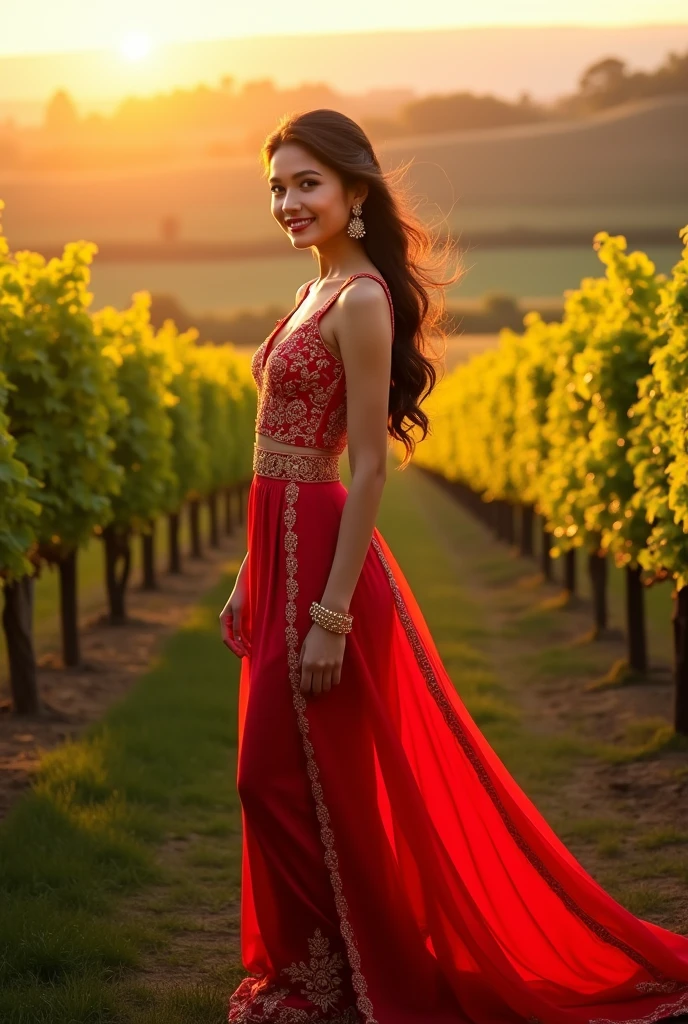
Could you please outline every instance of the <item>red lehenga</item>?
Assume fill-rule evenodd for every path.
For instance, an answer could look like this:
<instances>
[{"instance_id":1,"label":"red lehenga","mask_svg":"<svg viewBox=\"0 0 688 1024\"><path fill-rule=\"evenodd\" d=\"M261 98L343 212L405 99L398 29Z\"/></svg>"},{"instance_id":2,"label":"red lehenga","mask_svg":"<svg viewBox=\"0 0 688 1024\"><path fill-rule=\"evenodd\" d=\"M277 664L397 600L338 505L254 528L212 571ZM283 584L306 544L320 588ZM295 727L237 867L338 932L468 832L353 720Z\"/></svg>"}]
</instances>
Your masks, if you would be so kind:
<instances>
[{"instance_id":1,"label":"red lehenga","mask_svg":"<svg viewBox=\"0 0 688 1024\"><path fill-rule=\"evenodd\" d=\"M256 447L248 507L248 628L253 653L241 661L238 782L243 822L241 922L242 962L249 973L229 999L228 1021L251 1024L647 1024L688 1013L688 939L632 915L600 887L561 842L486 741L453 686L409 586L380 532L375 528L350 607L355 626L347 637L340 684L317 698L300 694L299 653L311 624L309 605L322 597L335 550L346 489L338 478L338 454L319 456L299 452L295 440L293 455ZM255 355L260 431L284 438L298 421L304 437L321 438L324 418L307 419L315 394L323 410L336 389L335 357L324 347L317 325L320 313L284 339L266 361L262 345ZM269 378L262 375L276 354Z\"/></svg>"}]
</instances>

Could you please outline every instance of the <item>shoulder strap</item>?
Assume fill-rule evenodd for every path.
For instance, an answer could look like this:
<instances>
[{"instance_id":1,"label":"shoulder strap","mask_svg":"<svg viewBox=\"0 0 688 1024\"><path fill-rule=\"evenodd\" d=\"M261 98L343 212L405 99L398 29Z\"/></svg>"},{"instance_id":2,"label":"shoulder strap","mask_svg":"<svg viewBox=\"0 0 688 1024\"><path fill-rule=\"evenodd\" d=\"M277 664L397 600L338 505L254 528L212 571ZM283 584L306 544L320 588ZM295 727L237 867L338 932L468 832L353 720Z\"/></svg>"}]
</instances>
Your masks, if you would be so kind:
<instances>
[{"instance_id":1,"label":"shoulder strap","mask_svg":"<svg viewBox=\"0 0 688 1024\"><path fill-rule=\"evenodd\" d=\"M317 321L321 317L340 294L343 289L353 280L358 277L364 276L369 277L379 282L385 290L389 303L391 316L392 334L394 340L394 308L391 293L387 284L384 279L376 275L366 272L359 272L350 276L315 315Z\"/></svg>"}]
</instances>

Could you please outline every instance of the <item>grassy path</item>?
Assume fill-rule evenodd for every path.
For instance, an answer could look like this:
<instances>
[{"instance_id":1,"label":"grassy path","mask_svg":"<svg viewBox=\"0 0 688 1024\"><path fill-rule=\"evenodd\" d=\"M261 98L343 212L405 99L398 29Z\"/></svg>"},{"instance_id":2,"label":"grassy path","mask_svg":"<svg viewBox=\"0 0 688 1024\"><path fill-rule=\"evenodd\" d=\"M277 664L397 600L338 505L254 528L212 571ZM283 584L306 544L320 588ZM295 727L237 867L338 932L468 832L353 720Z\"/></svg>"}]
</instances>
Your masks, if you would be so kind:
<instances>
[{"instance_id":1,"label":"grassy path","mask_svg":"<svg viewBox=\"0 0 688 1024\"><path fill-rule=\"evenodd\" d=\"M46 755L33 792L19 802L0 830L0 883L4 912L0 921L0 1019L5 1024L222 1024L228 995L242 974L238 951L240 816L235 790L237 661L218 640L217 614L234 582L238 559L218 586L206 595L184 627L167 642L158 660L132 691L81 739ZM671 690L665 681L629 690L587 690L616 654L613 644L577 644L588 611L557 606L555 586L533 585L533 568L513 558L419 471L390 472L378 523L416 593L444 660L476 720L517 778L591 871L637 912L680 929L688 883L687 841L678 810L688 775L688 753L667 739L665 719Z\"/></svg>"}]
</instances>

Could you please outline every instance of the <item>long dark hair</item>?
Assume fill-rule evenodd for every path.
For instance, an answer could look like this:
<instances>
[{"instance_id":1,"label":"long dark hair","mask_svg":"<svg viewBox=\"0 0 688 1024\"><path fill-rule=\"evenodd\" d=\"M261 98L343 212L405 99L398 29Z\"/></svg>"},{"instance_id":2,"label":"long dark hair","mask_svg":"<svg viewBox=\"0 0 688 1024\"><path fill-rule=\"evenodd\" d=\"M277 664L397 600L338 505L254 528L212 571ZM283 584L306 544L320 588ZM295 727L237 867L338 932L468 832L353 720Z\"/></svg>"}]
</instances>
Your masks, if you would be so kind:
<instances>
[{"instance_id":1,"label":"long dark hair","mask_svg":"<svg viewBox=\"0 0 688 1024\"><path fill-rule=\"evenodd\" d=\"M357 123L339 111L321 107L301 114L285 115L263 143L260 156L265 176L269 174L270 161L278 148L285 143L297 143L338 174L346 189L365 181L369 192L363 204L365 235L361 242L368 256L388 285L393 299L395 326L390 385L388 433L405 446L406 453L400 468L404 468L411 459L417 442L413 434L413 427L421 428L421 440L428 435L429 419L419 405L431 393L437 382L436 366L441 365L444 355L430 345L430 336L446 343L446 335L440 326L447 315L443 288L462 277L461 267L446 280L438 278L438 270L457 252L450 236L440 245L434 233L412 212L408 189L402 181L410 162L388 173L383 172L368 137ZM427 289L438 293L432 299Z\"/></svg>"}]
</instances>

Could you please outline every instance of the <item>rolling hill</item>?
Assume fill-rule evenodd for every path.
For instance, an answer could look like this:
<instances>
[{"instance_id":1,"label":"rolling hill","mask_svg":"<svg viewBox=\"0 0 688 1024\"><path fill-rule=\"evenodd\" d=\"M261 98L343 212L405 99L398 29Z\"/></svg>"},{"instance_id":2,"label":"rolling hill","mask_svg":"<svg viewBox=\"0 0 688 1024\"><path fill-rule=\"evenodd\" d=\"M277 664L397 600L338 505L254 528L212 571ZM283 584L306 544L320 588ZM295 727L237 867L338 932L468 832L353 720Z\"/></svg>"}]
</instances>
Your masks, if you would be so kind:
<instances>
[{"instance_id":1,"label":"rolling hill","mask_svg":"<svg viewBox=\"0 0 688 1024\"><path fill-rule=\"evenodd\" d=\"M591 230L627 231L644 226L677 229L688 220L688 94L627 105L578 122L543 124L397 140L377 147L384 168L388 169L411 160L410 181L413 193L423 198L418 213L433 223L444 222L456 231L515 226L541 227L556 230L572 226ZM280 237L271 215L268 185L261 177L257 152L255 160L188 161L165 168L142 168L134 172L0 173L0 197L6 201L4 225L13 247L58 243L79 237L102 241L148 242L158 240L161 220L172 213L180 220L182 239L255 243Z\"/></svg>"}]
</instances>

